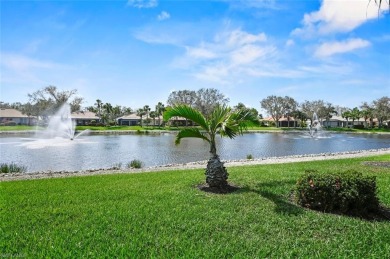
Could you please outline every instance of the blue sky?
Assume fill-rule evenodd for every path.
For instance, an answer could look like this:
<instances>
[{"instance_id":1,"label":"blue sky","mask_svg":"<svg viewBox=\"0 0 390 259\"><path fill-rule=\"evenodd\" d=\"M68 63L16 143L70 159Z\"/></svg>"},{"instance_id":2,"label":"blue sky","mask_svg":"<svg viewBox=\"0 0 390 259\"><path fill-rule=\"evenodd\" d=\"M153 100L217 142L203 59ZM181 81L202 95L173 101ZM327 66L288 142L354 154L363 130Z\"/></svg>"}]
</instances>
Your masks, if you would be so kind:
<instances>
[{"instance_id":1,"label":"blue sky","mask_svg":"<svg viewBox=\"0 0 390 259\"><path fill-rule=\"evenodd\" d=\"M240 102L260 110L260 100L270 95L291 96L298 101L323 99L334 104L352 108L361 104L390 94L390 53L390 16L377 10L373 2L367 7L368 0L322 0L290 1L262 0L169 1L159 0L96 1L18 1L2 0L0 4L1 12L1 93L0 100L5 102L28 101L27 94L49 85L54 85L63 90L78 89L78 93L85 99L84 107L93 105L97 99L117 105L124 105L136 109L147 104L152 107L160 101L165 103L170 92L174 90L216 88L229 97L231 106Z\"/></svg>"}]
</instances>

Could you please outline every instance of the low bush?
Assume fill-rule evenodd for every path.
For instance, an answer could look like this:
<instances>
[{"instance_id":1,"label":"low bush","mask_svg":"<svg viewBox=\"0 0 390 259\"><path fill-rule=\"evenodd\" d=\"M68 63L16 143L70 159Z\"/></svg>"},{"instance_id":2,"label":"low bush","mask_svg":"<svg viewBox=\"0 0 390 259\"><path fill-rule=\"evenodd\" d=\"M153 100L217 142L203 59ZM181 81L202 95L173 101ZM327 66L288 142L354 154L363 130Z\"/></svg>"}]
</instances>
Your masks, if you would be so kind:
<instances>
[{"instance_id":1,"label":"low bush","mask_svg":"<svg viewBox=\"0 0 390 259\"><path fill-rule=\"evenodd\" d=\"M141 168L142 166L142 161L135 159L133 160L129 163L127 164L127 168Z\"/></svg>"},{"instance_id":2,"label":"low bush","mask_svg":"<svg viewBox=\"0 0 390 259\"><path fill-rule=\"evenodd\" d=\"M115 170L120 170L122 166L122 163L120 162L113 164L112 168Z\"/></svg>"},{"instance_id":3,"label":"low bush","mask_svg":"<svg viewBox=\"0 0 390 259\"><path fill-rule=\"evenodd\" d=\"M0 173L23 173L27 171L27 167L25 166L20 166L14 163L6 164L8 163L1 163L0 166Z\"/></svg>"},{"instance_id":4,"label":"low bush","mask_svg":"<svg viewBox=\"0 0 390 259\"><path fill-rule=\"evenodd\" d=\"M325 212L334 212L359 216L364 216L371 212L376 212L379 208L379 201L377 197L376 177L363 176L362 173L354 171L350 171L339 173L321 173L314 170L310 170L298 179L295 188L295 199L298 204L304 207Z\"/></svg>"},{"instance_id":5,"label":"low bush","mask_svg":"<svg viewBox=\"0 0 390 259\"><path fill-rule=\"evenodd\" d=\"M354 125L353 128L356 129L363 129L366 127L363 125Z\"/></svg>"},{"instance_id":6,"label":"low bush","mask_svg":"<svg viewBox=\"0 0 390 259\"><path fill-rule=\"evenodd\" d=\"M3 124L6 126L15 126L18 124L16 122L12 121L8 121Z\"/></svg>"},{"instance_id":7,"label":"low bush","mask_svg":"<svg viewBox=\"0 0 390 259\"><path fill-rule=\"evenodd\" d=\"M249 160L252 160L253 158L252 154L249 154L245 157Z\"/></svg>"}]
</instances>

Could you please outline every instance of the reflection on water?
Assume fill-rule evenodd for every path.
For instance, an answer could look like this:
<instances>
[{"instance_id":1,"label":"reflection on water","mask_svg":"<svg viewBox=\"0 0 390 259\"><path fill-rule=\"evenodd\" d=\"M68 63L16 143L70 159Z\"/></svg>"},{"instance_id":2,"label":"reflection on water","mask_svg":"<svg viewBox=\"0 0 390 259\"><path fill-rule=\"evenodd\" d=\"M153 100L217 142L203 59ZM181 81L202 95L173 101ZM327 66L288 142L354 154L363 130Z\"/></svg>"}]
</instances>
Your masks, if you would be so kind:
<instances>
[{"instance_id":1,"label":"reflection on water","mask_svg":"<svg viewBox=\"0 0 390 259\"><path fill-rule=\"evenodd\" d=\"M65 139L39 140L31 138L23 138L15 136L0 136L0 163L7 163L13 162L27 166L29 171L53 170L57 171L62 170L72 171L86 169L107 168L119 163L125 164L134 159L140 159L147 166L151 166L175 163L184 163L209 159L209 147L207 142L197 139L183 139L180 145L174 145L175 134L162 134L160 135L106 135L82 136L72 141ZM254 158L335 152L339 152L365 149L390 148L390 135L382 135L364 134L360 135L342 134L325 135L320 138L311 138L298 133L249 133L232 140L225 138L217 140L218 152L222 159L244 159L248 154L252 154Z\"/></svg>"}]
</instances>

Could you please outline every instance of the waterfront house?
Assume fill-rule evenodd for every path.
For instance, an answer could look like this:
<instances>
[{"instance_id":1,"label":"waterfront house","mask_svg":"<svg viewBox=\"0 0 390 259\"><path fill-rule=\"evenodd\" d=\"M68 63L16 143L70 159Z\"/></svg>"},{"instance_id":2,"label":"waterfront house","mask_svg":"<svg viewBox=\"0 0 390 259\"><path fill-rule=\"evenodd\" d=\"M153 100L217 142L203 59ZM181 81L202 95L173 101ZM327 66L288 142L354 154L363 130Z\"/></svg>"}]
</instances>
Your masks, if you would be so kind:
<instances>
[{"instance_id":1,"label":"waterfront house","mask_svg":"<svg viewBox=\"0 0 390 259\"><path fill-rule=\"evenodd\" d=\"M4 126L5 125L31 125L35 125L37 121L37 118L33 116L29 116L25 114L24 114L18 110L14 109L7 109L1 108L0 111L0 125Z\"/></svg>"},{"instance_id":2,"label":"waterfront house","mask_svg":"<svg viewBox=\"0 0 390 259\"><path fill-rule=\"evenodd\" d=\"M141 117L135 114L128 114L130 115L126 115L118 118L117 117L118 125L129 126L133 126L140 125L141 123ZM143 116L143 119L147 117L145 116Z\"/></svg>"},{"instance_id":3,"label":"waterfront house","mask_svg":"<svg viewBox=\"0 0 390 259\"><path fill-rule=\"evenodd\" d=\"M81 111L79 112L75 112L71 114L72 121L78 126L81 126L90 125L99 121L100 119L95 113L88 111Z\"/></svg>"}]
</instances>

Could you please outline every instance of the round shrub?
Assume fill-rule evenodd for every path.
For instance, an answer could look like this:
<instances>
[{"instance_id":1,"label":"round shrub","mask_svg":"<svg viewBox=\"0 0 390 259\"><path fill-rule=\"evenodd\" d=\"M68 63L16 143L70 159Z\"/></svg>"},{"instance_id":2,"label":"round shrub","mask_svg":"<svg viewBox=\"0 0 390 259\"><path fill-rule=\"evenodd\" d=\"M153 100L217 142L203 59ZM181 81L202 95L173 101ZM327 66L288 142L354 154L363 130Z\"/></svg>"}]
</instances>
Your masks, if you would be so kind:
<instances>
[{"instance_id":1,"label":"round shrub","mask_svg":"<svg viewBox=\"0 0 390 259\"><path fill-rule=\"evenodd\" d=\"M362 173L354 171L350 171L338 173L322 173L314 170L310 170L305 172L298 180L295 187L295 199L298 204L304 207L325 212L334 212L353 215L364 216L371 212L376 212L379 208L379 201L377 197L376 177L364 176Z\"/></svg>"}]
</instances>

